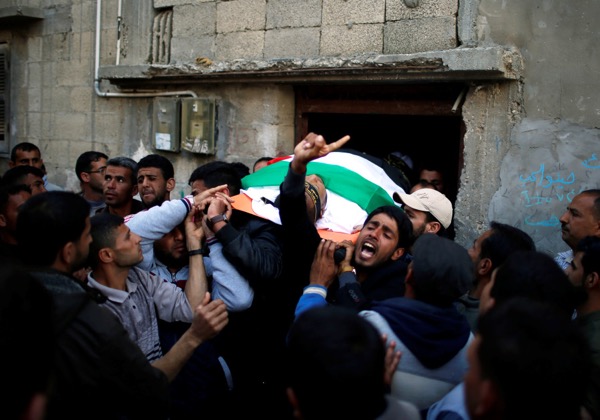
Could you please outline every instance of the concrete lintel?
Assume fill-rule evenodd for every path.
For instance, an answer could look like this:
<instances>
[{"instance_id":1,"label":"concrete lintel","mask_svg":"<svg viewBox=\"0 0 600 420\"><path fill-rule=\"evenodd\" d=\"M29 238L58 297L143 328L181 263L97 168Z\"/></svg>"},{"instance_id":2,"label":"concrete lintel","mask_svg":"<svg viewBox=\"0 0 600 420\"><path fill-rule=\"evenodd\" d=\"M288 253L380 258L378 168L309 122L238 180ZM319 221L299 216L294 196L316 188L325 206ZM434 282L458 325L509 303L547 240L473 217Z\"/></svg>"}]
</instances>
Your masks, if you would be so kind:
<instances>
[{"instance_id":1,"label":"concrete lintel","mask_svg":"<svg viewBox=\"0 0 600 420\"><path fill-rule=\"evenodd\" d=\"M309 83L330 82L391 82L513 80L520 78L523 70L521 54L515 49L497 46L481 48L466 48L410 54L388 55L359 55L351 57L324 57L304 59L285 59L258 61L246 60L236 60L224 62L213 62L209 66L189 65L149 65L127 66L104 66L99 69L99 77L119 86L132 87L137 85L164 84L243 82Z\"/></svg>"},{"instance_id":2,"label":"concrete lintel","mask_svg":"<svg viewBox=\"0 0 600 420\"><path fill-rule=\"evenodd\" d=\"M0 24L17 24L24 23L28 21L38 20L44 18L44 13L42 9L37 8L33 7L21 6L8 6L6 7L0 7Z\"/></svg>"}]
</instances>

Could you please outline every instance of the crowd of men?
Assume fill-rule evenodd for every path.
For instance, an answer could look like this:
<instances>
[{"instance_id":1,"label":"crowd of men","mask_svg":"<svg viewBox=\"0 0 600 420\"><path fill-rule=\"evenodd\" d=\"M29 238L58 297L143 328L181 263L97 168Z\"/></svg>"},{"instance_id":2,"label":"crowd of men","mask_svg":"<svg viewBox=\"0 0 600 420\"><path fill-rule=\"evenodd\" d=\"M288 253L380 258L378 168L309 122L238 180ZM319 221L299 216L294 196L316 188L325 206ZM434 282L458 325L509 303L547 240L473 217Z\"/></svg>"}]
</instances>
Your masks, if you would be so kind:
<instances>
[{"instance_id":1,"label":"crowd of men","mask_svg":"<svg viewBox=\"0 0 600 420\"><path fill-rule=\"evenodd\" d=\"M92 150L81 154L74 165L81 191L72 193L48 182L39 147L27 142L15 146L0 184L0 348L7 367L6 418L152 418L443 419L600 418L600 189L586 190L575 196L561 217L562 239L570 249L553 257L539 251L526 231L494 220L467 250L452 240L453 205L443 192L443 179L425 168L409 189L398 186L388 203L369 212L354 238L337 241L323 238L315 225L329 204L327 184L342 181L307 173L312 162L344 147L350 137L327 143L322 136L312 133L297 144L276 201L281 224L236 207L248 167L218 160L197 167L187 181L192 193L182 198L170 197L176 185L174 166L163 155L151 154L137 161ZM253 173L276 159L258 158Z\"/></svg>"}]
</instances>

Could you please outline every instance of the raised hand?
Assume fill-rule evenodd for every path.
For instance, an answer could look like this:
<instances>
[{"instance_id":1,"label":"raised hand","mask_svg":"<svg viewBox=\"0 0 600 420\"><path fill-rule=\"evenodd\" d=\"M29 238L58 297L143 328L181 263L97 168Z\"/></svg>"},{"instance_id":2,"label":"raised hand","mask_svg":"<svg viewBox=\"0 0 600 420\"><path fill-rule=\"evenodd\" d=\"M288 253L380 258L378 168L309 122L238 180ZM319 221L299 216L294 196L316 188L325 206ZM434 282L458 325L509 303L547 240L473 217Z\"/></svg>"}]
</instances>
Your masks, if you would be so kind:
<instances>
[{"instance_id":1,"label":"raised hand","mask_svg":"<svg viewBox=\"0 0 600 420\"><path fill-rule=\"evenodd\" d=\"M350 136L347 135L328 145L323 137L311 132L300 142L296 146L294 150L294 158L292 161L292 169L297 173L302 173L306 171L306 165L311 161L320 157L326 156L329 153L339 149L347 142L350 140Z\"/></svg>"},{"instance_id":2,"label":"raised hand","mask_svg":"<svg viewBox=\"0 0 600 420\"><path fill-rule=\"evenodd\" d=\"M316 284L324 286L328 288L337 276L337 266L335 263L333 255L336 248L336 243L330 240L326 240L322 239L317 249L311 266L310 277L310 284Z\"/></svg>"},{"instance_id":3,"label":"raised hand","mask_svg":"<svg viewBox=\"0 0 600 420\"><path fill-rule=\"evenodd\" d=\"M200 206L193 206L191 210L185 220L186 245L188 250L193 250L201 248L205 235L202 225L202 212Z\"/></svg>"},{"instance_id":4,"label":"raised hand","mask_svg":"<svg viewBox=\"0 0 600 420\"><path fill-rule=\"evenodd\" d=\"M197 205L202 205L204 201L208 198L213 196L217 193L219 192L223 192L228 190L228 188L227 184L223 184L216 187L210 188L206 190L194 195L194 204Z\"/></svg>"},{"instance_id":5,"label":"raised hand","mask_svg":"<svg viewBox=\"0 0 600 420\"><path fill-rule=\"evenodd\" d=\"M210 293L206 292L203 302L194 309L194 318L190 327L191 331L196 338L203 341L211 338L218 334L228 323L228 315L225 304L222 300L218 299L210 301Z\"/></svg>"}]
</instances>

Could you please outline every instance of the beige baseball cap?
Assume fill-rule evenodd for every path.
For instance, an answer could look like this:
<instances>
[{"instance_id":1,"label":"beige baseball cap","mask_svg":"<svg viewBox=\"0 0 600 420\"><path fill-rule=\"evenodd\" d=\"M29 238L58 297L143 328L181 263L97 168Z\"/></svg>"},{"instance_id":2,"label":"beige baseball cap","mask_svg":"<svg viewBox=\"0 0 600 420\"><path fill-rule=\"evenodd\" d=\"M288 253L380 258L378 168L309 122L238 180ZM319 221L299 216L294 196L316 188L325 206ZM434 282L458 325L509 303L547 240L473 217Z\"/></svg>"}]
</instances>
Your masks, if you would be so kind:
<instances>
[{"instance_id":1,"label":"beige baseball cap","mask_svg":"<svg viewBox=\"0 0 600 420\"><path fill-rule=\"evenodd\" d=\"M428 188L422 188L410 194L394 192L393 197L395 202L400 203L417 210L431 213L446 229L449 227L452 221L453 212L452 205L448 198L443 194L436 190Z\"/></svg>"}]
</instances>

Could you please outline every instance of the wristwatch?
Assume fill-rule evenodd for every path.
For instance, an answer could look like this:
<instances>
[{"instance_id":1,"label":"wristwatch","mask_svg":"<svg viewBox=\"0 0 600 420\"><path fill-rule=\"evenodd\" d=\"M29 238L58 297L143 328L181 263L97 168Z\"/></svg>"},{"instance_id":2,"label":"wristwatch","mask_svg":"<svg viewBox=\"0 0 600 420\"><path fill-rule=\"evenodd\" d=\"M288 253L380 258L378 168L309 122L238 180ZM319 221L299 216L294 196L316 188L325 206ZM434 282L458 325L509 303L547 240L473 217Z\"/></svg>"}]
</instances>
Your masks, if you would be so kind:
<instances>
[{"instance_id":1,"label":"wristwatch","mask_svg":"<svg viewBox=\"0 0 600 420\"><path fill-rule=\"evenodd\" d=\"M229 221L225 213L218 215L208 219L207 223L208 227L212 229L215 223L222 221L226 223L230 222Z\"/></svg>"}]
</instances>

